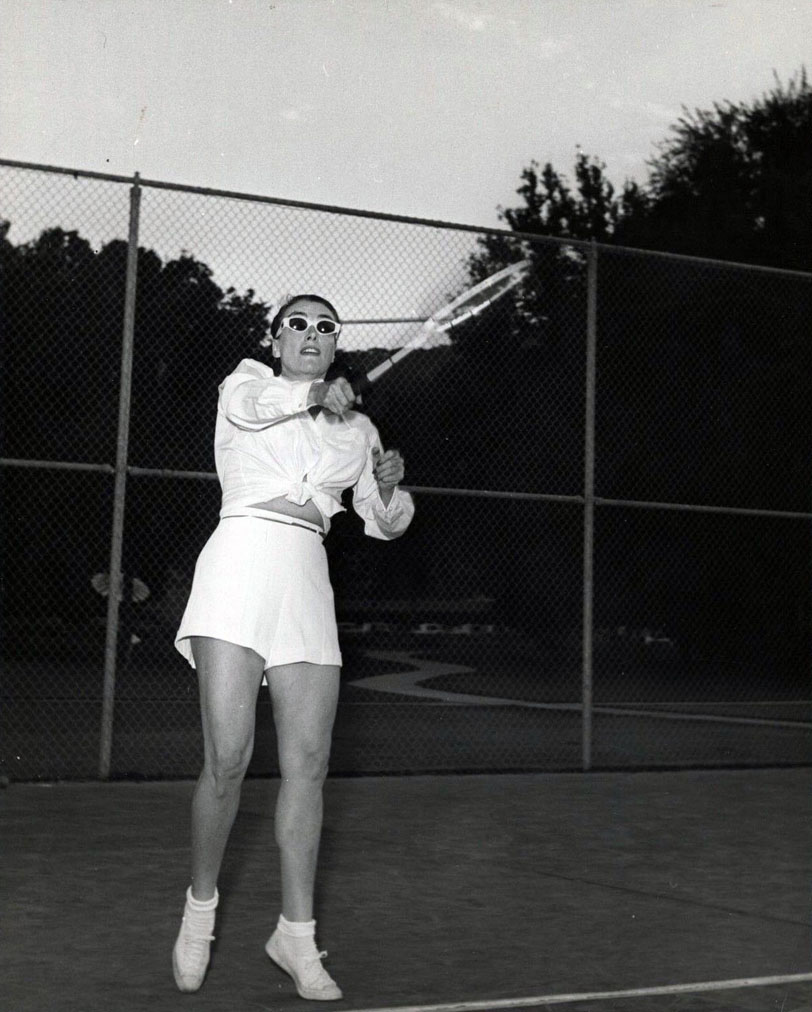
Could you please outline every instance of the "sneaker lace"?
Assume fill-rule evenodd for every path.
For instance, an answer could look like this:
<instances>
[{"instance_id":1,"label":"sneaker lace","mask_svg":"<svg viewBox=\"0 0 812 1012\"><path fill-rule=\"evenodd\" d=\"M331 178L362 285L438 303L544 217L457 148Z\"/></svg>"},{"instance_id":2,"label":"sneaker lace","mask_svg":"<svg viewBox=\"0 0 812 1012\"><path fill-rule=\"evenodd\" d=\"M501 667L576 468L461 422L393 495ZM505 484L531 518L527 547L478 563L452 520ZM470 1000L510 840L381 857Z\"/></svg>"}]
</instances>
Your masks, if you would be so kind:
<instances>
[{"instance_id":1,"label":"sneaker lace","mask_svg":"<svg viewBox=\"0 0 812 1012\"><path fill-rule=\"evenodd\" d=\"M196 916L193 911L184 915L182 919L184 928L183 935L184 944L187 949L202 953L205 953L207 945L214 940L214 936L211 932L210 918L206 917Z\"/></svg>"},{"instance_id":2,"label":"sneaker lace","mask_svg":"<svg viewBox=\"0 0 812 1012\"><path fill-rule=\"evenodd\" d=\"M320 951L314 950L313 953L305 956L302 961L302 967L303 971L302 976L303 982L309 987L319 987L334 986L334 982L320 961L328 955L327 951Z\"/></svg>"}]
</instances>

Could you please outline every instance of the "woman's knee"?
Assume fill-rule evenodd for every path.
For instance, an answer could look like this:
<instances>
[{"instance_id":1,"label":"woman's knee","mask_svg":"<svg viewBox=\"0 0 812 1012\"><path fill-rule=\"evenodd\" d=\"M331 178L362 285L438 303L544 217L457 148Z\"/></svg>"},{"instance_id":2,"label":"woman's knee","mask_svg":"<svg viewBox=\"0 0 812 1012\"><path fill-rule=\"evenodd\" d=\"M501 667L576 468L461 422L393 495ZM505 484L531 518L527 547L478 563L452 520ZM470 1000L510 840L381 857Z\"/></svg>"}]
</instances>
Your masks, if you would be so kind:
<instances>
[{"instance_id":1,"label":"woman's knee","mask_svg":"<svg viewBox=\"0 0 812 1012\"><path fill-rule=\"evenodd\" d=\"M253 742L245 745L225 748L212 748L206 762L205 771L213 783L215 791L218 796L223 796L240 787L248 768L253 750Z\"/></svg>"},{"instance_id":2,"label":"woman's knee","mask_svg":"<svg viewBox=\"0 0 812 1012\"><path fill-rule=\"evenodd\" d=\"M280 754L280 773L283 780L288 781L295 780L310 784L321 784L326 779L329 763L329 742L307 742L293 749L286 749L284 753Z\"/></svg>"}]
</instances>

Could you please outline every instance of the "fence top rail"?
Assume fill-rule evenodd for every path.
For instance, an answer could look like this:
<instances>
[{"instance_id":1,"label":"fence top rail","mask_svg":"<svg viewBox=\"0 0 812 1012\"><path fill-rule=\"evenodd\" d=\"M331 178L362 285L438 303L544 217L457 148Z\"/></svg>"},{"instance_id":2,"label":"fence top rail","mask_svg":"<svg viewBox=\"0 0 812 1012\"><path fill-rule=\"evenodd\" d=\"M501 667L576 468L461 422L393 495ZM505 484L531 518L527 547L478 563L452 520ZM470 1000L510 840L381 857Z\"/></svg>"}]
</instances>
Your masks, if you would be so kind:
<instances>
[{"instance_id":1,"label":"fence top rail","mask_svg":"<svg viewBox=\"0 0 812 1012\"><path fill-rule=\"evenodd\" d=\"M591 241L547 236L504 229L374 211L264 195L182 184L144 178L138 173L128 176L33 163L0 158L0 166L56 174L68 175L78 178L88 178L139 186L247 201L399 223L412 224L434 228L485 234L498 234L515 239L586 248L592 245Z\"/></svg>"},{"instance_id":2,"label":"fence top rail","mask_svg":"<svg viewBox=\"0 0 812 1012\"><path fill-rule=\"evenodd\" d=\"M12 168L134 185L156 189L162 189L322 212L327 213L487 235L501 235L516 240L578 248L583 250L594 249L658 257L668 259L812 280L812 272L694 256L663 251L616 245L589 240L559 237L494 227L481 226L332 205L233 191L142 178L138 172L128 176L0 158L0 167Z\"/></svg>"}]
</instances>

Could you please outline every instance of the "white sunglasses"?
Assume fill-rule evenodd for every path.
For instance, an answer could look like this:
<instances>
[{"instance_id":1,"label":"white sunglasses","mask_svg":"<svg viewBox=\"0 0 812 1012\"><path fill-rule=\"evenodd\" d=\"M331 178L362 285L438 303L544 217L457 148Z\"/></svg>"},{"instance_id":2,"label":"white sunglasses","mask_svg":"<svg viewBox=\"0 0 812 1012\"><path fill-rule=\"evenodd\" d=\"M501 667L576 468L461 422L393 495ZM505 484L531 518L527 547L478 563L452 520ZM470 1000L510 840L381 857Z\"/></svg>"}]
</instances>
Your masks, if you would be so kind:
<instances>
[{"instance_id":1,"label":"white sunglasses","mask_svg":"<svg viewBox=\"0 0 812 1012\"><path fill-rule=\"evenodd\" d=\"M294 313L282 319L281 326L286 327L296 332L303 332L307 330L312 323L318 333L324 335L333 335L338 336L341 329L341 324L334 320L329 318L320 318L314 320L304 314L298 313Z\"/></svg>"}]
</instances>

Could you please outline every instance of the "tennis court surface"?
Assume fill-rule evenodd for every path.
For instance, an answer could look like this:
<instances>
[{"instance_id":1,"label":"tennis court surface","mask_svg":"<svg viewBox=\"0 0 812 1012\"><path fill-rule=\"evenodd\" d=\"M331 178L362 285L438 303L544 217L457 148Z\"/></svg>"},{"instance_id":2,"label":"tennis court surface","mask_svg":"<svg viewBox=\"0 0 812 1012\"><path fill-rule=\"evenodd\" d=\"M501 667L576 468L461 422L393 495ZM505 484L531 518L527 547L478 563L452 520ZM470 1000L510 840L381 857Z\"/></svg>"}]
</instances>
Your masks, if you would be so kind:
<instances>
[{"instance_id":1,"label":"tennis court surface","mask_svg":"<svg viewBox=\"0 0 812 1012\"><path fill-rule=\"evenodd\" d=\"M327 788L318 904L319 942L330 953L326 964L346 993L336 1010L450 1007L480 1010L532 1006L596 1012L796 1011L812 1009L812 947L809 904L812 896L812 768L727 771L329 778ZM248 779L220 884L222 900L210 970L202 991L190 996L175 991L170 958L187 883L190 782L14 784L0 792L3 861L0 865L0 1007L4 1012L289 1011L308 1007L262 952L279 908L277 856L272 841L272 807L278 780Z\"/></svg>"}]
</instances>

